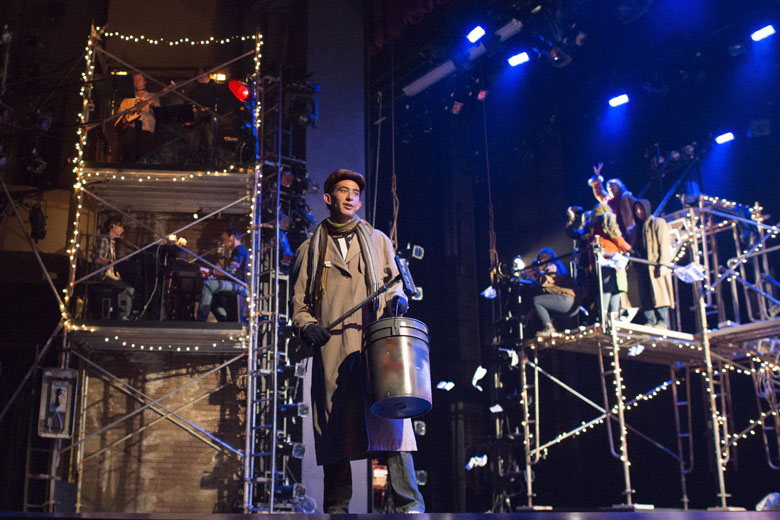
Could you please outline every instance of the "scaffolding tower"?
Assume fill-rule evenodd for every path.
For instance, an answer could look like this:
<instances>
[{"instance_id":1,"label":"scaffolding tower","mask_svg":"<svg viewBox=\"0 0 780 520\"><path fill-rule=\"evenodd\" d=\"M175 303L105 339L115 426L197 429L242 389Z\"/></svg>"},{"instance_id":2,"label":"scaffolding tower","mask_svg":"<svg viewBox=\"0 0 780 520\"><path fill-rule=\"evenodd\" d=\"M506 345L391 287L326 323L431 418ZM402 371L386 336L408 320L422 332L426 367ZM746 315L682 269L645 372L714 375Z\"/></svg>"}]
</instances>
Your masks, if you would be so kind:
<instances>
[{"instance_id":1,"label":"scaffolding tower","mask_svg":"<svg viewBox=\"0 0 780 520\"><path fill-rule=\"evenodd\" d=\"M62 505L63 483L71 487L77 513L81 510L83 464L160 421L171 422L231 460L239 469L242 508L245 513L299 510L306 495L293 461L303 456L299 418L308 412L299 402L305 366L291 361L286 306L289 290L284 262L290 263L289 246L280 228L280 208L285 199L281 182L283 171L305 172L305 160L283 154L285 146L292 151L293 132L285 127L285 84L281 78L261 74L262 35L234 37L252 48L205 74L244 59L252 59L252 70L247 79L249 95L246 105L251 111L251 160L214 171L148 166L143 168L87 162L95 130L123 115L121 111L105 118L95 101L96 69L107 75L107 62L144 75L152 82L161 83L103 48L108 34L93 26L87 41L73 170L75 174L72 209L72 235L67 248L71 267L67 286L59 300L62 320L38 356L36 366L53 344L61 345L57 364L62 371L78 367L78 395L74 396L75 433L45 440L36 435L31 418L25 485L24 510L57 511ZM178 313L164 312L170 279L166 278L159 292L157 282L147 305L159 294L159 320L126 322L90 320L86 300L98 274L134 256L163 247L171 247L244 287L248 322L202 324L179 320ZM211 394L207 393L174 408L163 402L184 388L215 373L243 392L243 416L229 417L243 433L243 443L230 442L183 416L182 410ZM117 356L212 356L214 366L162 395L152 395L127 383L101 365L100 354L107 352ZM249 265L245 283L186 246L178 237L190 228L216 216L248 217ZM90 271L84 268L98 211L107 209L123 216L155 238L112 263ZM93 377L98 377L141 406L97 429L87 424L87 391ZM154 213L207 213L193 222L163 232L134 217L133 210ZM148 411L159 417L89 454L85 446L118 425ZM210 113L215 120L221 116L179 91L195 77L155 95L175 95ZM235 380L229 369L244 371ZM243 302L237 302L239 316Z\"/></svg>"}]
</instances>

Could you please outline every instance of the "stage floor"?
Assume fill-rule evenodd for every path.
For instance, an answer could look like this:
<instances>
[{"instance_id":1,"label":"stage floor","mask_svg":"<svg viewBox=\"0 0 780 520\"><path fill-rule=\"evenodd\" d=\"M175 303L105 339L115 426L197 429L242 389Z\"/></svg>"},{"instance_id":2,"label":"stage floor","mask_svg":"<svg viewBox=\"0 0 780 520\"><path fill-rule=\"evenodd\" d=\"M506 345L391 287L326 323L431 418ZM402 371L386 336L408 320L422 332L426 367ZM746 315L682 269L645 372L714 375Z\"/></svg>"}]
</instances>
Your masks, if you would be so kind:
<instances>
[{"instance_id":1,"label":"stage floor","mask_svg":"<svg viewBox=\"0 0 780 520\"><path fill-rule=\"evenodd\" d=\"M424 520L500 520L504 519L521 520L525 519L552 520L627 520L640 518L680 520L722 519L735 520L741 519L760 520L776 519L780 517L780 512L730 511L703 511L657 510L628 512L617 509L605 511L533 511L509 513L443 513L421 514L415 517ZM0 512L0 518L47 518L70 519L129 520L151 519L156 520L196 520L200 519L219 520L239 520L269 518L267 514L254 514L250 515L236 514L150 513L84 513L79 515L60 513L18 513ZM317 515L326 517L360 519L374 519L378 516L385 518L409 518L406 514L375 514ZM272 516L281 520L302 520L313 516L304 514L287 514L277 513Z\"/></svg>"}]
</instances>

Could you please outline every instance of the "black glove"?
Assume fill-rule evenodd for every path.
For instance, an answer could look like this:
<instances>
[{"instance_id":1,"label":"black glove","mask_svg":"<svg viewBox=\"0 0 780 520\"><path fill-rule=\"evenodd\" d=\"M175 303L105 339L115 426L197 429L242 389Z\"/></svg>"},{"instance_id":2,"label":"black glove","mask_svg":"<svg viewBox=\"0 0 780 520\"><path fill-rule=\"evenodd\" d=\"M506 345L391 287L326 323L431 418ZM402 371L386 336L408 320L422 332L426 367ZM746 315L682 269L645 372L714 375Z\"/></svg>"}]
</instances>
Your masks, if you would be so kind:
<instances>
[{"instance_id":1,"label":"black glove","mask_svg":"<svg viewBox=\"0 0 780 520\"><path fill-rule=\"evenodd\" d=\"M390 306L390 313L394 315L397 313L399 315L404 315L408 310L408 302L405 296L401 295L396 295L391 299Z\"/></svg>"},{"instance_id":2,"label":"black glove","mask_svg":"<svg viewBox=\"0 0 780 520\"><path fill-rule=\"evenodd\" d=\"M304 341L308 344L314 347L320 347L326 343L331 338L331 333L326 329L316 324L312 323L304 328L301 334Z\"/></svg>"}]
</instances>

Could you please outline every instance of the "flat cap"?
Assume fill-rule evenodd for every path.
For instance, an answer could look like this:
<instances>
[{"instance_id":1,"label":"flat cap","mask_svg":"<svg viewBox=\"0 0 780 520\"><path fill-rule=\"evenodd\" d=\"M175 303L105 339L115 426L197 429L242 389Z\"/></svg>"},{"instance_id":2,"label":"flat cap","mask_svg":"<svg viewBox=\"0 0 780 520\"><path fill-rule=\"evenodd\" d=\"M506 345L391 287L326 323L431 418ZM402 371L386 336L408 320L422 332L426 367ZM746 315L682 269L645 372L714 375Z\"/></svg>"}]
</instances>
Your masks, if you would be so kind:
<instances>
[{"instance_id":1,"label":"flat cap","mask_svg":"<svg viewBox=\"0 0 780 520\"><path fill-rule=\"evenodd\" d=\"M351 180L356 182L362 192L365 188L365 180L362 174L351 170L342 169L335 170L329 175L324 184L324 193L330 193L331 189L339 182L343 180Z\"/></svg>"}]
</instances>

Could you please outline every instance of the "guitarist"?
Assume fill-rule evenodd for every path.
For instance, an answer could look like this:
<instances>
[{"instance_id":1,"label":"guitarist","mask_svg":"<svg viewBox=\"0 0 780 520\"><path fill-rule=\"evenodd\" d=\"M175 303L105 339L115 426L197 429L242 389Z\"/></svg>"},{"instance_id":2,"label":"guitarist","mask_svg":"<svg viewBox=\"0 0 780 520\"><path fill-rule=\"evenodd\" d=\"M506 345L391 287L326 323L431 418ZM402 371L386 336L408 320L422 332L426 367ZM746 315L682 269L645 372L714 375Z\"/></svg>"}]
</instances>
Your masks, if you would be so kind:
<instances>
[{"instance_id":1,"label":"guitarist","mask_svg":"<svg viewBox=\"0 0 780 520\"><path fill-rule=\"evenodd\" d=\"M146 90L146 80L142 74L136 72L133 76L135 92L135 97L123 99L119 108L120 112L130 110L116 120L115 125L120 135L120 162L127 163L134 163L148 161L148 156L153 147L156 122L153 107L160 106L159 99L148 100L154 96Z\"/></svg>"},{"instance_id":2,"label":"guitarist","mask_svg":"<svg viewBox=\"0 0 780 520\"><path fill-rule=\"evenodd\" d=\"M93 261L96 266L103 266L110 265L110 267L98 275L98 279L105 285L110 287L117 295L119 310L119 319L128 320L131 315L135 289L131 284L122 279L118 272L114 268L114 263L117 259L115 239L120 238L124 231L123 220L118 217L110 217L103 226L104 233L98 236L94 244Z\"/></svg>"}]
</instances>

